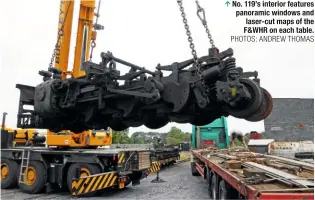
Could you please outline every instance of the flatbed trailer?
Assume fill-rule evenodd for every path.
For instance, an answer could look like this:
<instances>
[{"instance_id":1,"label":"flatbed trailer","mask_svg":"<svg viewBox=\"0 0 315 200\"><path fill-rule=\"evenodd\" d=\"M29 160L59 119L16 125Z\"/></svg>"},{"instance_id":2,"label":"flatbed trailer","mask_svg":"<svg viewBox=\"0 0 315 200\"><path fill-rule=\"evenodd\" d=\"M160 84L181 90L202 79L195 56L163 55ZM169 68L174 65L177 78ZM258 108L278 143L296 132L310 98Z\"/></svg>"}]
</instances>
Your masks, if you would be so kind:
<instances>
[{"instance_id":1,"label":"flatbed trailer","mask_svg":"<svg viewBox=\"0 0 315 200\"><path fill-rule=\"evenodd\" d=\"M314 199L314 165L310 163L284 158L254 153L243 149L238 149L232 150L211 148L213 149L192 150L191 165L191 171L193 176L200 176L204 178L208 185L209 196L213 199L296 199L307 200Z\"/></svg>"},{"instance_id":2,"label":"flatbed trailer","mask_svg":"<svg viewBox=\"0 0 315 200\"><path fill-rule=\"evenodd\" d=\"M65 149L67 150L38 147L20 147L16 148L1 149L1 189L13 188L17 186L24 192L33 194L43 192L45 188L48 189L67 187L70 193L75 196L93 196L99 190L112 187L121 189L125 187L129 184L136 185L140 184L140 180L148 176L152 172L159 170L155 164L152 171L153 165L151 159L149 150L133 149Z\"/></svg>"},{"instance_id":3,"label":"flatbed trailer","mask_svg":"<svg viewBox=\"0 0 315 200\"><path fill-rule=\"evenodd\" d=\"M180 153L178 149L174 148L157 148L159 149L155 149L151 150L151 157L152 161L157 162L159 162L161 166L168 166L173 164L176 163L177 159L178 161L180 157Z\"/></svg>"}]
</instances>

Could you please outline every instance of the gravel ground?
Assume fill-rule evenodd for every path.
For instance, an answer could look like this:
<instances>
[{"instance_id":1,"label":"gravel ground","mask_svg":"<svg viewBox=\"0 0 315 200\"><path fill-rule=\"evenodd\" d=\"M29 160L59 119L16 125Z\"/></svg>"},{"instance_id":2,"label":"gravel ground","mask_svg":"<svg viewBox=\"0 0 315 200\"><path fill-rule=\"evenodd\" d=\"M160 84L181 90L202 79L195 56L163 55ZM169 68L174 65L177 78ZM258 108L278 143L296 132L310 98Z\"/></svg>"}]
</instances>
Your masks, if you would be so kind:
<instances>
[{"instance_id":1,"label":"gravel ground","mask_svg":"<svg viewBox=\"0 0 315 200\"><path fill-rule=\"evenodd\" d=\"M104 191L100 194L94 197L88 199L107 199L111 200L116 199L141 200L149 199L152 200L177 199L209 199L207 191L207 186L204 180L200 177L192 177L190 169L190 162L180 164L176 164L170 168L164 169L160 172L160 177L167 182L159 183L150 183L156 177L155 173L146 178L142 180L140 185L136 186L129 186L124 189L119 191L115 190L108 190ZM71 197L68 192L56 192L48 194L47 193L32 195L23 193L18 190L20 189L12 189L8 190L1 190L1 200L25 200L30 199L34 200L41 199L53 200L76 199Z\"/></svg>"}]
</instances>

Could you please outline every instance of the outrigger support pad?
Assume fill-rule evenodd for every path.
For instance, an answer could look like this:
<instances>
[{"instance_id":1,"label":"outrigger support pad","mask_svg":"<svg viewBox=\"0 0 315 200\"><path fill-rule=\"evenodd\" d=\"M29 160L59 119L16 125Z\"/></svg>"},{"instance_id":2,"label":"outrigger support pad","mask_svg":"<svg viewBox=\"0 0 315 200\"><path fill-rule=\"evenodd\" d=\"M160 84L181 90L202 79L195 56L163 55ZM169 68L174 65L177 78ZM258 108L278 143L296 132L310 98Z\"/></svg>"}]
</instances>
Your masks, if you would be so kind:
<instances>
[{"instance_id":1,"label":"outrigger support pad","mask_svg":"<svg viewBox=\"0 0 315 200\"><path fill-rule=\"evenodd\" d=\"M157 171L157 173L155 174L157 174L156 178L151 181L153 183L158 183L167 182L163 180L163 179L159 177L159 171Z\"/></svg>"}]
</instances>

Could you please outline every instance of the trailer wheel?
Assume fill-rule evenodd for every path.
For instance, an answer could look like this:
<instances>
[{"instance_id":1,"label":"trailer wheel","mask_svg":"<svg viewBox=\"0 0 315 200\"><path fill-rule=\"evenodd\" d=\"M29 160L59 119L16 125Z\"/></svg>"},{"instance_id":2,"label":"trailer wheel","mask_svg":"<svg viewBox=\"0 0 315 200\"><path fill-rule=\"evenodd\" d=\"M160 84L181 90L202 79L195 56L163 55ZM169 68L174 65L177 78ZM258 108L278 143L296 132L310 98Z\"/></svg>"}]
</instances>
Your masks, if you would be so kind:
<instances>
[{"instance_id":1,"label":"trailer wheel","mask_svg":"<svg viewBox=\"0 0 315 200\"><path fill-rule=\"evenodd\" d=\"M238 195L237 191L233 188L227 183L223 180L221 180L219 186L219 199L221 200L238 199Z\"/></svg>"},{"instance_id":2,"label":"trailer wheel","mask_svg":"<svg viewBox=\"0 0 315 200\"><path fill-rule=\"evenodd\" d=\"M15 161L8 159L1 159L1 189L5 189L12 188L16 186L17 186L17 177L16 173L18 170L18 165Z\"/></svg>"},{"instance_id":3,"label":"trailer wheel","mask_svg":"<svg viewBox=\"0 0 315 200\"><path fill-rule=\"evenodd\" d=\"M210 170L207 166L206 182L207 180L208 188L208 193L211 198L211 178L213 173L212 170Z\"/></svg>"},{"instance_id":4,"label":"trailer wheel","mask_svg":"<svg viewBox=\"0 0 315 200\"><path fill-rule=\"evenodd\" d=\"M200 175L196 169L196 167L195 162L191 162L191 170L192 176L200 176Z\"/></svg>"},{"instance_id":5,"label":"trailer wheel","mask_svg":"<svg viewBox=\"0 0 315 200\"><path fill-rule=\"evenodd\" d=\"M127 180L125 184L125 187L129 185L132 181L131 182L131 178L127 179Z\"/></svg>"},{"instance_id":6,"label":"trailer wheel","mask_svg":"<svg viewBox=\"0 0 315 200\"><path fill-rule=\"evenodd\" d=\"M30 161L27 170L27 172L25 172L26 168L25 167L21 173L25 173L24 177L23 178L24 183L19 183L19 187L23 192L31 194L34 194L42 192L45 187L47 174L46 173L46 169L43 163L38 161Z\"/></svg>"},{"instance_id":7,"label":"trailer wheel","mask_svg":"<svg viewBox=\"0 0 315 200\"><path fill-rule=\"evenodd\" d=\"M77 168L80 168L80 177L88 176L91 175L101 173L101 171L100 167L95 164L81 163L74 163L69 167L67 175L67 183L69 191L72 192L72 181L75 177L76 179L76 174ZM90 197L94 196L97 192L98 191L93 191L95 192L91 192L80 196Z\"/></svg>"},{"instance_id":8,"label":"trailer wheel","mask_svg":"<svg viewBox=\"0 0 315 200\"><path fill-rule=\"evenodd\" d=\"M218 190L217 179L217 175L215 174L213 174L211 178L211 194L210 194L212 199L214 200L218 199Z\"/></svg>"}]
</instances>

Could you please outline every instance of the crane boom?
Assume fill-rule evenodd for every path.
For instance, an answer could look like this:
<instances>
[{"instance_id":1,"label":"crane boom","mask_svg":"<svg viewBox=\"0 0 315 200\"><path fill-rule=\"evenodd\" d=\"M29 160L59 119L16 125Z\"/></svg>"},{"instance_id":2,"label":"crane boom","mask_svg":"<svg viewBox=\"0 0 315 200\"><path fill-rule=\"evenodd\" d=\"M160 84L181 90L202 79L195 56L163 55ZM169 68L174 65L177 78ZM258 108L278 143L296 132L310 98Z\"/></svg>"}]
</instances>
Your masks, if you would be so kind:
<instances>
[{"instance_id":1,"label":"crane boom","mask_svg":"<svg viewBox=\"0 0 315 200\"><path fill-rule=\"evenodd\" d=\"M93 33L93 20L94 14L95 0L90 1L82 0L81 0L80 5L79 17L77 33L76 45L75 52L74 60L73 73L74 78L77 78L85 75L85 71L82 67L83 62L84 62L88 59L90 50L90 45L92 38L92 33L95 38L96 35L94 31Z\"/></svg>"},{"instance_id":2,"label":"crane boom","mask_svg":"<svg viewBox=\"0 0 315 200\"><path fill-rule=\"evenodd\" d=\"M66 79L66 74L68 70L69 54L72 29L73 14L74 6L74 1L72 0L67 1L63 0L61 0L60 3L59 19L58 24L58 35L56 48L55 67L56 68L61 70L62 72L62 79Z\"/></svg>"},{"instance_id":3,"label":"crane boom","mask_svg":"<svg viewBox=\"0 0 315 200\"><path fill-rule=\"evenodd\" d=\"M94 16L95 0L80 0L80 6L75 48L74 59L74 64L72 68L69 67L69 59L70 45L72 29L73 22L74 4L74 0L64 1L66 0L60 0L60 8L58 26L58 40L56 48L55 68L62 70L62 79L66 79L66 74L71 74L75 78L77 78L86 75L82 67L82 63L88 59L90 50L90 44L92 39L95 39L96 34L93 30L93 20Z\"/></svg>"}]
</instances>

